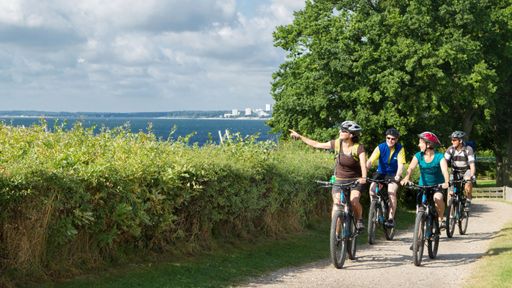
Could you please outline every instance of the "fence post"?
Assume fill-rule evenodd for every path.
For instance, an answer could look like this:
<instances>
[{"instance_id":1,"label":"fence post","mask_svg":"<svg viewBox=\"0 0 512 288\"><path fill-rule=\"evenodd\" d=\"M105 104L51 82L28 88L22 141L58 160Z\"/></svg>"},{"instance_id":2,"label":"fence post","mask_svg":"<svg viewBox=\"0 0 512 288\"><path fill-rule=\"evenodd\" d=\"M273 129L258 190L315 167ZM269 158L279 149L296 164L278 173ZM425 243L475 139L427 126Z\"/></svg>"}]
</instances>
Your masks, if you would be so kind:
<instances>
[{"instance_id":1,"label":"fence post","mask_svg":"<svg viewBox=\"0 0 512 288\"><path fill-rule=\"evenodd\" d=\"M510 187L504 186L504 199L507 201L512 201L512 187Z\"/></svg>"}]
</instances>

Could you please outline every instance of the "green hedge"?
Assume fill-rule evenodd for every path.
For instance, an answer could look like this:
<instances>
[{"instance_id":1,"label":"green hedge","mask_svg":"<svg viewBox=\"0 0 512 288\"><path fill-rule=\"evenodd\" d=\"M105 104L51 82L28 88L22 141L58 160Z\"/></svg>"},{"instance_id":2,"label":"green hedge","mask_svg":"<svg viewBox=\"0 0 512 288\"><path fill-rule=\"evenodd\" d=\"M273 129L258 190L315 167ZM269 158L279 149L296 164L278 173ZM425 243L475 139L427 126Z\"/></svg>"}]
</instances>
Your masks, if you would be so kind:
<instances>
[{"instance_id":1,"label":"green hedge","mask_svg":"<svg viewBox=\"0 0 512 288\"><path fill-rule=\"evenodd\" d=\"M207 246L215 239L251 239L255 236L276 237L283 232L300 231L314 217L330 210L330 194L318 188L313 179L328 179L332 171L332 155L310 149L299 143L254 142L252 138L235 139L224 145L206 145L202 147L185 145L186 141L168 142L160 141L152 134L133 134L122 128L107 130L95 135L92 128L86 129L79 124L69 131L56 127L50 133L46 123L28 128L17 128L0 124L0 173L1 269L24 275L51 275L64 268L68 272L101 265L130 253L159 252L188 253Z\"/></svg>"}]
</instances>

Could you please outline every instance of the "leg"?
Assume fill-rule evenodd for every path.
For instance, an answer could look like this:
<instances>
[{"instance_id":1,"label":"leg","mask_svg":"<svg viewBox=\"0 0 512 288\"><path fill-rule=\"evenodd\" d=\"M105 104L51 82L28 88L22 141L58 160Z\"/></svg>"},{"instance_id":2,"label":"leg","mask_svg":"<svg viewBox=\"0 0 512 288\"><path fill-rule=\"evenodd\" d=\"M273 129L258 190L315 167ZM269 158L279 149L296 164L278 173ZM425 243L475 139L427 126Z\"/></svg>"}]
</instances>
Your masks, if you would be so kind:
<instances>
[{"instance_id":1,"label":"leg","mask_svg":"<svg viewBox=\"0 0 512 288\"><path fill-rule=\"evenodd\" d=\"M332 192L333 205L332 209L331 218L334 217L336 211L341 210L341 205L340 207L341 201L340 195L341 191L340 187L333 187Z\"/></svg>"},{"instance_id":2,"label":"leg","mask_svg":"<svg viewBox=\"0 0 512 288\"><path fill-rule=\"evenodd\" d=\"M439 221L439 223L442 223L443 215L444 215L445 205L443 197L443 193L439 192L438 192L434 194L434 196L435 206L438 213Z\"/></svg>"},{"instance_id":3,"label":"leg","mask_svg":"<svg viewBox=\"0 0 512 288\"><path fill-rule=\"evenodd\" d=\"M396 213L397 203L397 195L398 185L395 183L389 183L388 186L388 192L390 199L391 205L389 213L389 219L394 219L395 213Z\"/></svg>"},{"instance_id":4,"label":"leg","mask_svg":"<svg viewBox=\"0 0 512 288\"><path fill-rule=\"evenodd\" d=\"M358 220L362 219L362 215L363 211L362 210L362 206L360 203L360 194L361 194L359 190L352 190L350 194L350 199L352 207L354 211L355 218Z\"/></svg>"},{"instance_id":5,"label":"leg","mask_svg":"<svg viewBox=\"0 0 512 288\"><path fill-rule=\"evenodd\" d=\"M369 192L370 198L371 200L375 200L376 196L376 183L374 182L372 182L370 186Z\"/></svg>"},{"instance_id":6,"label":"leg","mask_svg":"<svg viewBox=\"0 0 512 288\"><path fill-rule=\"evenodd\" d=\"M470 182L466 183L465 186L466 198L471 201L472 197L472 183Z\"/></svg>"}]
</instances>

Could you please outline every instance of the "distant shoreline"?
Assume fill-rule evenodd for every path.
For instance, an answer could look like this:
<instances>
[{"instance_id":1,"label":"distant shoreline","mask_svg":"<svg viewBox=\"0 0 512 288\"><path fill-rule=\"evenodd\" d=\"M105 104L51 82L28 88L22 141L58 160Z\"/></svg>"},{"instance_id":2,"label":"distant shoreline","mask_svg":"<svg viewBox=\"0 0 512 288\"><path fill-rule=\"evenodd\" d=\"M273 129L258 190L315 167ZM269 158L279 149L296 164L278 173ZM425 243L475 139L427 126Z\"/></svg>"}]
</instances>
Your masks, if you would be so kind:
<instances>
[{"instance_id":1,"label":"distant shoreline","mask_svg":"<svg viewBox=\"0 0 512 288\"><path fill-rule=\"evenodd\" d=\"M269 120L272 118L249 117L224 118L218 117L154 117L128 116L106 117L97 116L73 115L65 115L57 116L53 115L49 116L43 115L38 116L28 115L0 115L0 119L42 119L40 118L49 119L84 119L82 120L91 119L112 119L110 120L119 119L152 119L175 120L255 120L264 121Z\"/></svg>"}]
</instances>

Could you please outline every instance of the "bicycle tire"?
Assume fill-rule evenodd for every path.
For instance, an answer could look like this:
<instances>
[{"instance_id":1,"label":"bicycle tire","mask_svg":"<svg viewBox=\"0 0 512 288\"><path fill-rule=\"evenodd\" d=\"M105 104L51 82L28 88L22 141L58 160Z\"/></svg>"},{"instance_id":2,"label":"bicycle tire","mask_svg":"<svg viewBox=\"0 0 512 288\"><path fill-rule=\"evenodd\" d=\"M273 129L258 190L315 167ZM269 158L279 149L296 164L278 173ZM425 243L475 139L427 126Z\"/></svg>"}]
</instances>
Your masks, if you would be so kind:
<instances>
[{"instance_id":1,"label":"bicycle tire","mask_svg":"<svg viewBox=\"0 0 512 288\"><path fill-rule=\"evenodd\" d=\"M439 245L440 229L439 225L439 221L436 216L435 219L431 219L428 221L432 221L431 229L432 231L431 237L428 241L428 252L429 258L434 259L437 255Z\"/></svg>"},{"instance_id":2,"label":"bicycle tire","mask_svg":"<svg viewBox=\"0 0 512 288\"><path fill-rule=\"evenodd\" d=\"M375 243L375 237L377 222L377 201L371 201L370 210L369 208L368 225L368 243L371 245Z\"/></svg>"},{"instance_id":3,"label":"bicycle tire","mask_svg":"<svg viewBox=\"0 0 512 288\"><path fill-rule=\"evenodd\" d=\"M384 230L384 232L386 240L393 240L395 232L395 228L393 227L388 227L384 224L383 226ZM388 209L387 210L386 215L384 215L384 219L389 219L389 206L391 205L388 205ZM384 205L384 203L383 203L380 205ZM390 204L389 202L388 204Z\"/></svg>"},{"instance_id":4,"label":"bicycle tire","mask_svg":"<svg viewBox=\"0 0 512 288\"><path fill-rule=\"evenodd\" d=\"M344 211L335 211L331 221L330 238L330 249L331 259L333 264L337 269L341 269L343 266L346 258L347 246L347 237L343 237L343 231L345 230L344 215Z\"/></svg>"},{"instance_id":5,"label":"bicycle tire","mask_svg":"<svg viewBox=\"0 0 512 288\"><path fill-rule=\"evenodd\" d=\"M452 199L452 200L448 207L448 214L446 218L446 234L448 238L452 238L455 230L455 228L457 221L457 203L455 199Z\"/></svg>"},{"instance_id":6,"label":"bicycle tire","mask_svg":"<svg viewBox=\"0 0 512 288\"><path fill-rule=\"evenodd\" d=\"M469 218L469 213L466 211L464 211L464 204L461 202L459 202L460 206L459 209L460 217L458 222L459 232L460 235L465 235L467 231L467 229Z\"/></svg>"},{"instance_id":7,"label":"bicycle tire","mask_svg":"<svg viewBox=\"0 0 512 288\"><path fill-rule=\"evenodd\" d=\"M356 257L357 247L357 243L356 239L357 235L356 230L356 223L355 218L351 215L348 216L349 219L346 219L346 223L350 223L350 236L348 240L347 241L347 245L348 249L347 251L349 260L354 260Z\"/></svg>"},{"instance_id":8,"label":"bicycle tire","mask_svg":"<svg viewBox=\"0 0 512 288\"><path fill-rule=\"evenodd\" d=\"M425 218L424 216L425 212L419 211L416 215L414 231L413 238L413 261L415 266L420 266L421 264L423 254L425 238L424 239L425 225Z\"/></svg>"}]
</instances>

